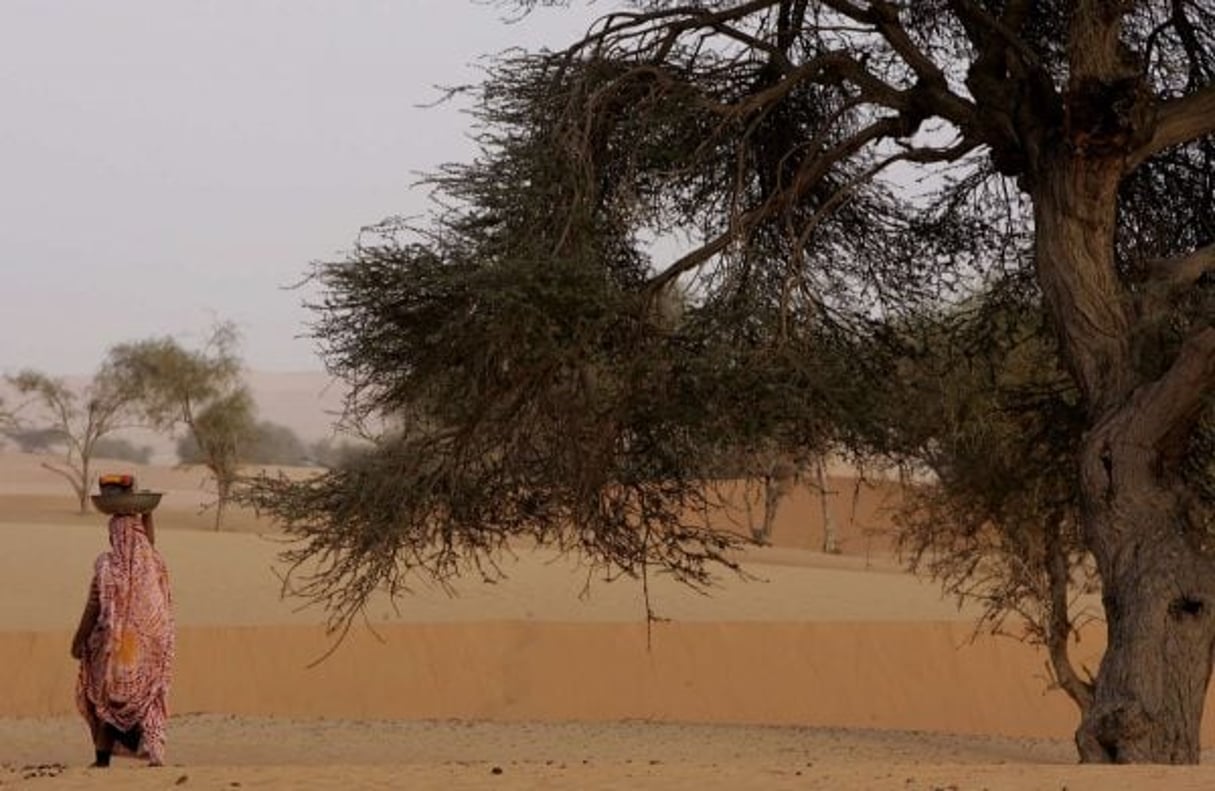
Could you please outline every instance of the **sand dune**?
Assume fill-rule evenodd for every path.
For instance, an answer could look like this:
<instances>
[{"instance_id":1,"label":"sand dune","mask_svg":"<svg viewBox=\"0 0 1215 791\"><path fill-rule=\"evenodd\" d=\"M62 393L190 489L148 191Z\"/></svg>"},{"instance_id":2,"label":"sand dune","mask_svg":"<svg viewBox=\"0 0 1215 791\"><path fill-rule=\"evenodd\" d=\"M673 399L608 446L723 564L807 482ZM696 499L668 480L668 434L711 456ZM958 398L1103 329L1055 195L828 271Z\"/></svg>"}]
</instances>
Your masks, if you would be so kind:
<instances>
[{"instance_id":1,"label":"sand dune","mask_svg":"<svg viewBox=\"0 0 1215 791\"><path fill-rule=\"evenodd\" d=\"M0 782L4 787L77 788L251 787L278 788L637 788L1102 788L1114 777L1135 787L1206 788L1215 778L1207 769L1102 770L1069 766L1075 710L1061 693L1047 689L1043 653L1009 638L971 637L974 612L942 599L934 585L911 576L844 516L853 506L838 494L846 554L832 557L806 549L822 539L816 498L807 490L792 497L778 520L775 545L741 555L748 579L726 576L705 596L656 577L651 600L664 620L647 629L640 585L634 581L602 582L574 559L521 546L504 562L505 579L493 584L462 582L454 597L423 584L396 605L378 600L331 658L309 668L334 643L323 627L324 613L281 598L281 536L251 513L235 513L232 533L193 529L208 524L194 471L139 468L144 484L167 491L158 542L172 570L179 637L169 754L178 767L137 771L128 763L105 775L80 768L89 749L71 700L76 670L66 648L83 599L93 558L105 546L101 518L74 515L70 495L29 456L0 455L0 581ZM878 488L861 498L869 525L888 518L887 492ZM1095 631L1079 647L1091 663L1101 648Z\"/></svg>"},{"instance_id":2,"label":"sand dune","mask_svg":"<svg viewBox=\"0 0 1215 791\"><path fill-rule=\"evenodd\" d=\"M312 669L307 664L323 655L330 642L317 627L285 626L180 628L174 711L300 717L581 721L628 720L872 727L1066 739L1074 723L1072 707L1059 693L1045 693L1039 658L1019 643L988 640L967 644L964 624L673 623L655 625L648 651L646 629L639 623L488 622L397 624L377 629L378 637L362 629L353 631L335 655ZM11 669L0 684L5 713L14 716L54 716L73 712L74 663L66 656L67 630L0 634L0 661Z\"/></svg>"}]
</instances>

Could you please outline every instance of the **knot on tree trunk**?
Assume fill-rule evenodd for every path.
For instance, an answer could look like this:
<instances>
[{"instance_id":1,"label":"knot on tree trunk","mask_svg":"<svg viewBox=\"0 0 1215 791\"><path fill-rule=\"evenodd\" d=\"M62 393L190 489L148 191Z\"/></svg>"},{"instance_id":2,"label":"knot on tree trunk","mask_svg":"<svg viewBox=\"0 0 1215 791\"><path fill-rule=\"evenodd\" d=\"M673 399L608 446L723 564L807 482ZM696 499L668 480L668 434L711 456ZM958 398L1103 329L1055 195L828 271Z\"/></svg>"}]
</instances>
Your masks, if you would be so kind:
<instances>
[{"instance_id":1,"label":"knot on tree trunk","mask_svg":"<svg viewBox=\"0 0 1215 791\"><path fill-rule=\"evenodd\" d=\"M1174 620L1181 621L1196 620L1202 618L1207 613L1206 604L1201 598L1187 595L1182 595L1172 600L1169 604L1168 612Z\"/></svg>"},{"instance_id":2,"label":"knot on tree trunk","mask_svg":"<svg viewBox=\"0 0 1215 791\"><path fill-rule=\"evenodd\" d=\"M1079 80L1069 91L1065 101L1064 125L1066 138L1077 155L1090 158L1100 158L1125 154L1150 138L1154 124L1154 104L1141 79L1136 76L1109 81L1090 79Z\"/></svg>"}]
</instances>

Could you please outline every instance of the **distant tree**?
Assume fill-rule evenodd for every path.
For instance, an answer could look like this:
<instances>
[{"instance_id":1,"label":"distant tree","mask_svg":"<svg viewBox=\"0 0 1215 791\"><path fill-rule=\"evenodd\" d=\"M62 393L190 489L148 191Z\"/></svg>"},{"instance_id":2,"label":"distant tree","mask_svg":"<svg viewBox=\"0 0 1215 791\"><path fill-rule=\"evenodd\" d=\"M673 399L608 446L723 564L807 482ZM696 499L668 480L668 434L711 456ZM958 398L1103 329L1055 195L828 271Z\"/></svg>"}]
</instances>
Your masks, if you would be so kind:
<instances>
[{"instance_id":1,"label":"distant tree","mask_svg":"<svg viewBox=\"0 0 1215 791\"><path fill-rule=\"evenodd\" d=\"M258 464L292 466L299 466L305 464L308 457L308 449L296 432L286 426L269 421L259 421L254 428L252 440L243 456L243 460L250 464Z\"/></svg>"},{"instance_id":2,"label":"distant tree","mask_svg":"<svg viewBox=\"0 0 1215 791\"><path fill-rule=\"evenodd\" d=\"M7 379L18 392L29 397L43 412L50 424L43 435L48 441L52 435L65 449L63 461L59 463L44 462L43 466L67 480L78 500L80 514L88 513L90 506L91 470L98 444L106 435L120 427L123 419L130 416L132 396L123 386L112 365L107 361L82 392L76 392L63 381L33 370L25 370Z\"/></svg>"},{"instance_id":3,"label":"distant tree","mask_svg":"<svg viewBox=\"0 0 1215 791\"><path fill-rule=\"evenodd\" d=\"M233 324L219 324L201 350L186 350L172 338L151 339L117 346L111 353L113 364L126 385L136 395L139 412L156 428L167 431L184 425L199 450L200 463L211 473L216 486L215 529L219 530L238 479L241 447L251 438L255 425L253 400L242 379L241 361L237 353L238 337Z\"/></svg>"},{"instance_id":4,"label":"distant tree","mask_svg":"<svg viewBox=\"0 0 1215 791\"><path fill-rule=\"evenodd\" d=\"M34 427L15 424L4 430L4 436L16 442L19 450L23 453L32 454L48 453L62 445L63 439L62 432L54 428L46 427Z\"/></svg>"},{"instance_id":5,"label":"distant tree","mask_svg":"<svg viewBox=\"0 0 1215 791\"><path fill-rule=\"evenodd\" d=\"M255 423L248 435L238 449L239 461L244 464L298 466L307 464L309 452L304 443L291 428L269 421L260 421ZM204 455L192 434L187 434L178 440L176 448L179 461L184 464L203 464Z\"/></svg>"},{"instance_id":6,"label":"distant tree","mask_svg":"<svg viewBox=\"0 0 1215 791\"><path fill-rule=\"evenodd\" d=\"M153 451L151 446L145 445L137 446L130 441L122 438L107 437L98 441L93 448L95 457L131 462L142 465L150 464Z\"/></svg>"}]
</instances>

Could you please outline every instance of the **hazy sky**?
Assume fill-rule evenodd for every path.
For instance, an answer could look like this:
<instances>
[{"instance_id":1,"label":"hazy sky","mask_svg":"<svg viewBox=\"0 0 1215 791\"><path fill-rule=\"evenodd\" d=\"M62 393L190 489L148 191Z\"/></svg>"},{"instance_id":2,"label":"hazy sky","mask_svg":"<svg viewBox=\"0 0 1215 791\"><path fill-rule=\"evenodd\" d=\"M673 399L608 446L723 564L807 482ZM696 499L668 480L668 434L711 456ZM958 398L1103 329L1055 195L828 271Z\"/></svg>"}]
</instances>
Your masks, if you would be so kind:
<instances>
[{"instance_id":1,"label":"hazy sky","mask_svg":"<svg viewBox=\"0 0 1215 791\"><path fill-rule=\"evenodd\" d=\"M558 46L573 40L605 5L539 11L516 23L503 23L507 10L481 0L0 0L0 374L31 366L56 374L90 373L114 343L167 334L194 346L216 319L235 320L244 334L243 357L252 368L276 371L317 370L322 366L305 332L310 313L299 305L305 294L284 288L301 279L312 261L335 258L351 246L360 228L393 214L415 215L427 209L425 193L411 187L419 172L472 155L467 117L454 106L418 107L437 98L436 85L473 81L479 56L513 46Z\"/></svg>"}]
</instances>

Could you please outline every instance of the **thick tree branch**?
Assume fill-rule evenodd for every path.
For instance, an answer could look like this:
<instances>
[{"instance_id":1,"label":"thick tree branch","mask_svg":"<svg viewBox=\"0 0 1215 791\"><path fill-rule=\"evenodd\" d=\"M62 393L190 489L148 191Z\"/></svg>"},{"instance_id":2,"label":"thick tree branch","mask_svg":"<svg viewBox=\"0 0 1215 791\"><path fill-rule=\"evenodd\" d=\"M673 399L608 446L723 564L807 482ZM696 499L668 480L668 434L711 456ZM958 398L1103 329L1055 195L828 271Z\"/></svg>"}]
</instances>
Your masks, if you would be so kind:
<instances>
[{"instance_id":1,"label":"thick tree branch","mask_svg":"<svg viewBox=\"0 0 1215 791\"><path fill-rule=\"evenodd\" d=\"M823 0L824 5L855 21L872 25L916 76L918 81L914 96L922 110L939 115L962 129L971 129L975 127L976 114L974 104L949 89L943 70L916 44L900 21L897 5L883 0L876 0L866 9L845 0Z\"/></svg>"},{"instance_id":2,"label":"thick tree branch","mask_svg":"<svg viewBox=\"0 0 1215 791\"><path fill-rule=\"evenodd\" d=\"M711 111L722 115L745 116L776 103L791 93L802 83L813 82L838 85L846 81L856 86L867 100L888 108L901 111L908 106L907 92L894 88L870 73L857 61L843 51L825 53L801 64L787 73L783 78L764 89L750 94L742 101L731 104L715 102L707 98L702 100Z\"/></svg>"},{"instance_id":3,"label":"thick tree branch","mask_svg":"<svg viewBox=\"0 0 1215 791\"><path fill-rule=\"evenodd\" d=\"M898 136L901 124L898 118L887 117L878 120L843 141L833 149L804 163L793 178L790 186L772 195L760 205L744 212L731 222L728 228L706 243L676 260L647 282L647 286L652 292L656 292L682 274L703 264L729 247L731 243L743 237L759 223L792 204L813 187L835 165L851 156L869 144L879 139Z\"/></svg>"},{"instance_id":4,"label":"thick tree branch","mask_svg":"<svg viewBox=\"0 0 1215 791\"><path fill-rule=\"evenodd\" d=\"M1138 76L1139 66L1126 57L1126 49L1123 42L1124 18L1130 10L1130 4L1119 0L1075 0L1068 45L1069 80L1073 89L1090 80L1103 82L1125 78L1132 78Z\"/></svg>"},{"instance_id":5,"label":"thick tree branch","mask_svg":"<svg viewBox=\"0 0 1215 791\"><path fill-rule=\"evenodd\" d=\"M583 55L612 59L616 50L626 44L620 57L638 61L630 74L648 73L659 79L670 79L664 72L665 62L681 37L690 33L712 31L752 50L766 53L782 79L736 103L723 103L703 95L700 100L713 113L733 116L746 115L779 102L803 83L856 87L864 101L897 111L905 116L905 126L915 128L927 116L937 115L964 131L980 129L974 103L950 91L941 68L919 49L899 21L897 9L891 3L879 3L865 10L843 0L825 0L825 4L843 15L873 26L919 79L912 88L898 87L872 73L863 63L846 50L822 52L802 63L790 61L791 30L778 27L774 43L727 24L778 6L792 14L789 24L805 15L805 2L791 8L774 0L757 0L727 9L712 12L702 8L683 7L639 13L622 13L605 16L596 29L564 52L567 59Z\"/></svg>"},{"instance_id":6,"label":"thick tree branch","mask_svg":"<svg viewBox=\"0 0 1215 791\"><path fill-rule=\"evenodd\" d=\"M859 11L855 5L837 0L824 0L825 5L858 21L872 24L896 53L912 70L920 80L932 83L944 83L945 79L942 69L917 46L900 22L898 8L895 4L881 0L874 0L867 10Z\"/></svg>"},{"instance_id":7,"label":"thick tree branch","mask_svg":"<svg viewBox=\"0 0 1215 791\"><path fill-rule=\"evenodd\" d=\"M1148 276L1152 281L1182 287L1191 285L1206 273L1215 272L1215 242L1183 256L1149 261L1146 265Z\"/></svg>"},{"instance_id":8,"label":"thick tree branch","mask_svg":"<svg viewBox=\"0 0 1215 791\"><path fill-rule=\"evenodd\" d=\"M1210 85L1194 93L1162 103L1159 107L1155 129L1150 139L1128 156L1128 170L1133 169L1154 155L1172 147L1186 143L1208 135L1215 134L1215 85Z\"/></svg>"},{"instance_id":9,"label":"thick tree branch","mask_svg":"<svg viewBox=\"0 0 1215 791\"><path fill-rule=\"evenodd\" d=\"M1132 397L1127 414L1133 416L1133 423L1129 428L1129 433L1136 445L1145 450L1153 449L1182 423L1192 417L1201 406L1205 397L1215 386L1215 327L1209 326L1196 332L1186 339L1172 365L1166 373L1156 381L1139 388Z\"/></svg>"}]
</instances>

